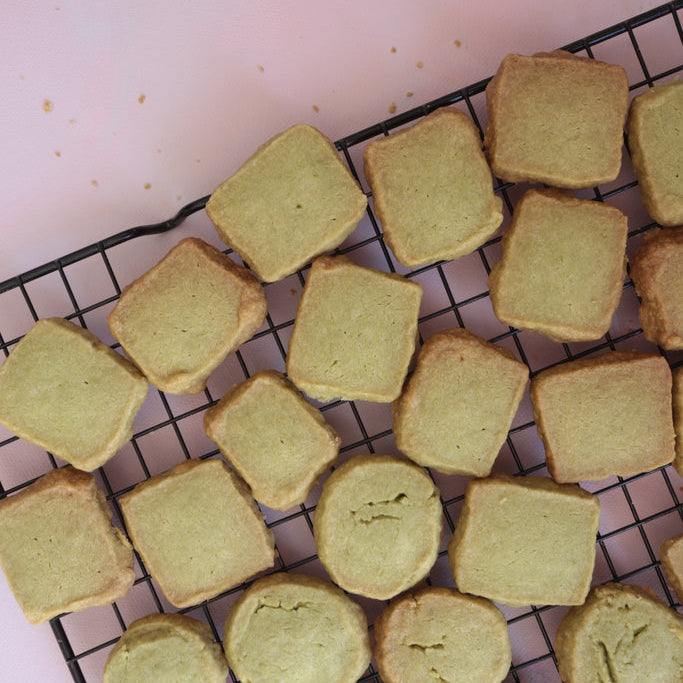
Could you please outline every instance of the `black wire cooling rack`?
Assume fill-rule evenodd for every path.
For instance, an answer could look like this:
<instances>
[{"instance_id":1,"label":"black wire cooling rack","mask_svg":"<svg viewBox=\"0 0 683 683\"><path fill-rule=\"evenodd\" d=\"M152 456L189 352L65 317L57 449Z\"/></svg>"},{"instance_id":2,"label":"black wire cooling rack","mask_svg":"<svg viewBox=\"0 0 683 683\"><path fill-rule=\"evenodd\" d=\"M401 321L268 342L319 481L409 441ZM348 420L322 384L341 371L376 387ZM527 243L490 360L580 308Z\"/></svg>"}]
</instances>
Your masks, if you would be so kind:
<instances>
[{"instance_id":1,"label":"black wire cooling rack","mask_svg":"<svg viewBox=\"0 0 683 683\"><path fill-rule=\"evenodd\" d=\"M503 326L492 313L486 281L492 263L500 256L499 235L469 256L412 270L401 267L385 245L372 209L372 197L362 173L362 152L368 141L412 123L441 106L455 106L467 112L483 134L487 78L339 140L335 145L369 197L368 215L340 249L358 263L400 273L422 284L425 293L420 320L421 338L446 327L461 326L511 350L529 366L532 376L547 366L606 350L626 347L661 352L673 368L683 363L683 353L666 352L645 341L637 319L638 300L632 283L628 278L609 334L594 344L557 344L533 334ZM269 308L265 325L215 372L203 394L189 397L170 396L153 389L137 422L132 442L95 474L114 511L115 521L122 523L117 499L139 482L187 458L221 457L201 428L202 413L232 385L267 367L283 368L298 298L307 274L306 268L281 282L265 285ZM193 234L214 232L202 210L208 197L202 197L182 208L175 217L158 224L132 228L0 283L0 351L6 356L36 319L61 314L107 339L106 318L126 283L144 271L132 275L127 267L130 240L155 240L153 235L189 223ZM682 480L669 465L646 474L624 479L616 477L583 485L600 497L603 510L597 543L594 582L618 581L650 586L668 605L683 610L665 580L657 557L660 541L683 531ZM632 95L678 74L683 68L683 33L679 14L683 3L677 0L565 46L568 51L622 65L627 70ZM136 582L129 594L113 605L55 617L50 624L75 682L101 680L102 668L110 649L131 621L153 611L174 611L136 556ZM506 682L547 683L559 681L552 641L565 607L501 608L508 621L513 650L512 666ZM359 452L396 452L392 437L390 407L360 402L335 401L319 406L343 438L342 459ZM283 514L263 509L269 526L274 532L279 555L276 569L323 575L312 540L312 519L319 490L318 486L305 503ZM61 463L54 456L0 431L0 498L13 494ZM519 475L546 474L542 448L536 432L527 395L493 469ZM622 172L615 182L593 189L582 196L615 204L629 216L628 254L634 253L644 232L655 226L644 211L626 147ZM208 623L218 641L230 606L245 585L183 612ZM449 539L462 502L466 478L432 474L441 492ZM506 225L523 188L495 180L496 191L503 198ZM452 586L444 545L428 581ZM371 624L385 604L360 598ZM373 663L361 680L381 682Z\"/></svg>"}]
</instances>

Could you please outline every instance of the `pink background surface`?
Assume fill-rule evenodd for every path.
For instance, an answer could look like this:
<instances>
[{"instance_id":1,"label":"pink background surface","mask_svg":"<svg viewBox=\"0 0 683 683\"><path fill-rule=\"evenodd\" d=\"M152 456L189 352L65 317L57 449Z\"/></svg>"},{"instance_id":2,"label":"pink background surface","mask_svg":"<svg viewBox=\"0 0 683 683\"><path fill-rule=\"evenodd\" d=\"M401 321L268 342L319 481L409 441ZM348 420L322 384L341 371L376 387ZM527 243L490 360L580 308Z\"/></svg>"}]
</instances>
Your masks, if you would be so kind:
<instances>
[{"instance_id":1,"label":"pink background surface","mask_svg":"<svg viewBox=\"0 0 683 683\"><path fill-rule=\"evenodd\" d=\"M392 102L400 112L491 75L507 52L529 53L559 47L661 3L624 0L477 2L361 0L326 2L198 2L171 0L140 2L23 2L4 0L0 46L2 101L0 108L0 148L2 152L0 281L130 226L164 220L185 203L210 192L241 165L262 141L296 122L308 122L334 140L389 117ZM0 575L0 657L3 681L71 681L49 625L29 626Z\"/></svg>"}]
</instances>

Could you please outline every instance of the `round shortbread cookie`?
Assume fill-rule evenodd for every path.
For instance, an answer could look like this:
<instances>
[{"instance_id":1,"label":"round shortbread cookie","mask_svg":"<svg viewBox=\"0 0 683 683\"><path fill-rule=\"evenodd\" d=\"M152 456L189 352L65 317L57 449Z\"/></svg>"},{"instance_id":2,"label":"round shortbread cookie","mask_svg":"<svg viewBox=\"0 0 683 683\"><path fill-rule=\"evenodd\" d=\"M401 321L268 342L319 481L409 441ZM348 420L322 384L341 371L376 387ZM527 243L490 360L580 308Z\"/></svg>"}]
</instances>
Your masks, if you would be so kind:
<instances>
[{"instance_id":1,"label":"round shortbread cookie","mask_svg":"<svg viewBox=\"0 0 683 683\"><path fill-rule=\"evenodd\" d=\"M276 573L256 580L231 607L224 628L224 649L231 668L241 680L251 683L318 683L323 680L338 683L356 683L370 663L371 653L366 617L361 607L330 582L319 578L296 574Z\"/></svg>"},{"instance_id":2,"label":"round shortbread cookie","mask_svg":"<svg viewBox=\"0 0 683 683\"><path fill-rule=\"evenodd\" d=\"M375 659L384 683L432 683L437 679L453 683L498 683L505 678L511 664L511 646L505 617L495 605L486 599L463 594L452 588L437 586L429 586L418 590L406 592L394 599L375 622Z\"/></svg>"},{"instance_id":3,"label":"round shortbread cookie","mask_svg":"<svg viewBox=\"0 0 683 683\"><path fill-rule=\"evenodd\" d=\"M427 575L436 559L442 538L443 516L438 490L426 470L414 464L388 455L357 455L335 470L325 482L314 517L314 536L319 558L334 581L346 591L377 599L388 599L413 586Z\"/></svg>"},{"instance_id":4,"label":"round shortbread cookie","mask_svg":"<svg viewBox=\"0 0 683 683\"><path fill-rule=\"evenodd\" d=\"M215 643L210 628L204 623L185 615L172 613L150 615L133 622L113 648L105 665L103 683L155 683L160 680L169 683L179 683L191 681L201 681L205 683L224 683L229 671L220 644Z\"/></svg>"},{"instance_id":5,"label":"round shortbread cookie","mask_svg":"<svg viewBox=\"0 0 683 683\"><path fill-rule=\"evenodd\" d=\"M560 675L563 681L574 683L597 683L601 681L637 682L650 681L673 682L680 681L683 670L683 617L663 603L650 590L634 585L607 583L593 588L583 605L570 608L560 623L554 643Z\"/></svg>"}]
</instances>

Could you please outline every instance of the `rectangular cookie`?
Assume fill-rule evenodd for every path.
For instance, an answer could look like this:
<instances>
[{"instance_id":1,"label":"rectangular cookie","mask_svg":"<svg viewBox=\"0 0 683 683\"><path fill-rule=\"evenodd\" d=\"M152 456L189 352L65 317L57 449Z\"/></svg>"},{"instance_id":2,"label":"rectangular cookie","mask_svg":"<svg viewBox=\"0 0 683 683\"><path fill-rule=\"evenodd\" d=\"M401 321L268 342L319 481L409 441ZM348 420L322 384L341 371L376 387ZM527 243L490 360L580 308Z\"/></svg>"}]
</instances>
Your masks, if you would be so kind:
<instances>
[{"instance_id":1,"label":"rectangular cookie","mask_svg":"<svg viewBox=\"0 0 683 683\"><path fill-rule=\"evenodd\" d=\"M470 480L466 490L464 504L448 547L449 564L458 590L512 606L539 605L568 605L581 604L589 591L595 558L595 542L599 524L600 504L598 498L575 485L560 485L546 477L528 476L515 478L504 475L494 475L488 478Z\"/></svg>"},{"instance_id":2,"label":"rectangular cookie","mask_svg":"<svg viewBox=\"0 0 683 683\"><path fill-rule=\"evenodd\" d=\"M146 399L149 384L137 368L88 331L63 318L46 318L38 321L14 348L0 368L0 422L16 435L48 451L81 470L91 471L107 462L132 436L134 419Z\"/></svg>"},{"instance_id":3,"label":"rectangular cookie","mask_svg":"<svg viewBox=\"0 0 683 683\"><path fill-rule=\"evenodd\" d=\"M502 200L494 194L491 173L481 148L481 139L475 126L466 114L454 108L441 108L430 114L411 127L370 142L363 153L365 175L372 189L374 210L381 222L385 239L397 259L406 266L417 266L460 257L471 252L495 234L502 221Z\"/></svg>"},{"instance_id":4,"label":"rectangular cookie","mask_svg":"<svg viewBox=\"0 0 683 683\"><path fill-rule=\"evenodd\" d=\"M83 610L89 607L109 604L127 594L135 579L133 550L122 531L112 525L112 513L103 494L97 486L93 475L70 467L52 470L17 494L0 501L0 562L16 599L30 623L38 624L62 613Z\"/></svg>"},{"instance_id":5,"label":"rectangular cookie","mask_svg":"<svg viewBox=\"0 0 683 683\"><path fill-rule=\"evenodd\" d=\"M529 189L516 206L511 223L502 236L502 258L493 265L488 281L491 301L496 315L501 322L517 328L539 332L558 342L597 340L608 331L622 292L626 263L627 217L615 207L600 202L583 199L552 189Z\"/></svg>"},{"instance_id":6,"label":"rectangular cookie","mask_svg":"<svg viewBox=\"0 0 683 683\"><path fill-rule=\"evenodd\" d=\"M670 463L674 457L674 433L672 421L672 380L669 365L663 356L633 351L615 351L588 358L567 362L545 370L532 379L530 393L539 436L544 441L548 471L557 482L577 482L587 480L599 480L612 475L626 477L645 472Z\"/></svg>"},{"instance_id":7,"label":"rectangular cookie","mask_svg":"<svg viewBox=\"0 0 683 683\"><path fill-rule=\"evenodd\" d=\"M554 187L570 189L586 188L614 180L619 173L622 159L623 131L628 105L628 79L623 67L557 50L528 56L511 53L504 58L486 90L488 119L484 141L487 157L494 173L503 180L511 182L541 182Z\"/></svg>"},{"instance_id":8,"label":"rectangular cookie","mask_svg":"<svg viewBox=\"0 0 683 683\"><path fill-rule=\"evenodd\" d=\"M263 517L246 484L220 459L187 460L167 471L142 482L119 500L129 537L150 573L171 603L180 608L196 604L224 592L261 571L270 568L274 562L274 541L272 533L266 528Z\"/></svg>"}]
</instances>

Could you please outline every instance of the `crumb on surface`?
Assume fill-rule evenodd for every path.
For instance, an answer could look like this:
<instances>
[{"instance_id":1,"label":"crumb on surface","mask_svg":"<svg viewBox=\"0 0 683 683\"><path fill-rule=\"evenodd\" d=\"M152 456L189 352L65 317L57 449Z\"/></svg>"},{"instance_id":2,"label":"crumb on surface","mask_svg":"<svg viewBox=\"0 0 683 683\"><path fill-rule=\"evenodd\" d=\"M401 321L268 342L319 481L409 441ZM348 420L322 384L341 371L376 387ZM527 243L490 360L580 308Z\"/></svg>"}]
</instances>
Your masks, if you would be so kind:
<instances>
[{"instance_id":1,"label":"crumb on surface","mask_svg":"<svg viewBox=\"0 0 683 683\"><path fill-rule=\"evenodd\" d=\"M423 62L419 61L416 64L417 68L423 68Z\"/></svg>"},{"instance_id":2,"label":"crumb on surface","mask_svg":"<svg viewBox=\"0 0 683 683\"><path fill-rule=\"evenodd\" d=\"M146 95L145 94L141 94L138 98L138 102L141 104L144 103L145 99L146 99Z\"/></svg>"},{"instance_id":3,"label":"crumb on surface","mask_svg":"<svg viewBox=\"0 0 683 683\"><path fill-rule=\"evenodd\" d=\"M460 47L461 45L461 41L456 39L455 41L454 39L454 43L456 47Z\"/></svg>"},{"instance_id":4,"label":"crumb on surface","mask_svg":"<svg viewBox=\"0 0 683 683\"><path fill-rule=\"evenodd\" d=\"M264 67L262 65L258 65L258 67L257 67L260 72L264 72Z\"/></svg>"},{"instance_id":5,"label":"crumb on surface","mask_svg":"<svg viewBox=\"0 0 683 683\"><path fill-rule=\"evenodd\" d=\"M393 114L396 110L396 105L393 101L389 106L388 111Z\"/></svg>"},{"instance_id":6,"label":"crumb on surface","mask_svg":"<svg viewBox=\"0 0 683 683\"><path fill-rule=\"evenodd\" d=\"M98 185L98 181L94 179L91 181L91 185L94 187L97 187Z\"/></svg>"},{"instance_id":7,"label":"crumb on surface","mask_svg":"<svg viewBox=\"0 0 683 683\"><path fill-rule=\"evenodd\" d=\"M151 184L148 182L144 184L144 189L146 189L146 190L151 188Z\"/></svg>"},{"instance_id":8,"label":"crumb on surface","mask_svg":"<svg viewBox=\"0 0 683 683\"><path fill-rule=\"evenodd\" d=\"M312 107L313 109L316 113L319 112L319 108L318 106L314 104Z\"/></svg>"},{"instance_id":9,"label":"crumb on surface","mask_svg":"<svg viewBox=\"0 0 683 683\"><path fill-rule=\"evenodd\" d=\"M69 121L69 124L74 124L76 123L76 119L75 118L71 118Z\"/></svg>"},{"instance_id":10,"label":"crumb on surface","mask_svg":"<svg viewBox=\"0 0 683 683\"><path fill-rule=\"evenodd\" d=\"M297 290L293 288L290 289L290 293L293 297L294 296L297 294Z\"/></svg>"},{"instance_id":11,"label":"crumb on surface","mask_svg":"<svg viewBox=\"0 0 683 683\"><path fill-rule=\"evenodd\" d=\"M390 51L393 53L396 53L396 47L392 46Z\"/></svg>"},{"instance_id":12,"label":"crumb on surface","mask_svg":"<svg viewBox=\"0 0 683 683\"><path fill-rule=\"evenodd\" d=\"M51 101L46 99L45 99L43 103L43 110L46 114L47 113L51 112L53 109L53 105Z\"/></svg>"},{"instance_id":13,"label":"crumb on surface","mask_svg":"<svg viewBox=\"0 0 683 683\"><path fill-rule=\"evenodd\" d=\"M415 94L411 91L408 91L406 94L407 97L411 97Z\"/></svg>"},{"instance_id":14,"label":"crumb on surface","mask_svg":"<svg viewBox=\"0 0 683 683\"><path fill-rule=\"evenodd\" d=\"M55 151L55 156L60 157L61 157L61 152L59 151Z\"/></svg>"}]
</instances>

